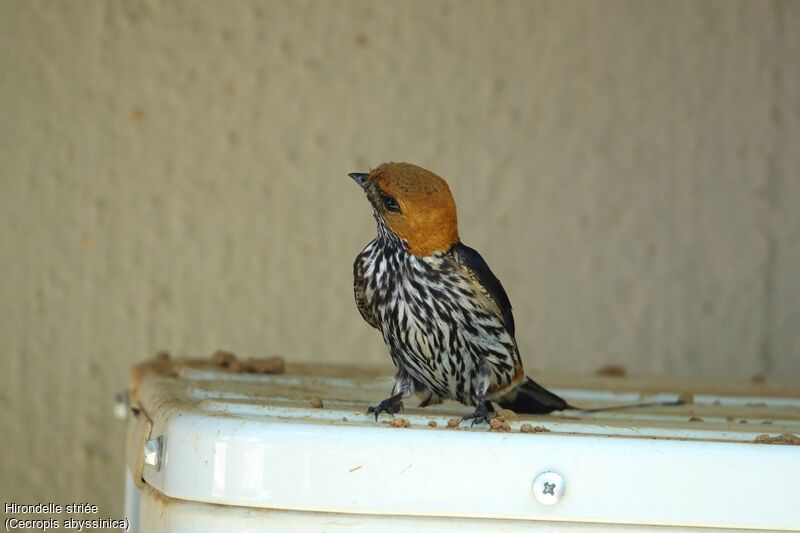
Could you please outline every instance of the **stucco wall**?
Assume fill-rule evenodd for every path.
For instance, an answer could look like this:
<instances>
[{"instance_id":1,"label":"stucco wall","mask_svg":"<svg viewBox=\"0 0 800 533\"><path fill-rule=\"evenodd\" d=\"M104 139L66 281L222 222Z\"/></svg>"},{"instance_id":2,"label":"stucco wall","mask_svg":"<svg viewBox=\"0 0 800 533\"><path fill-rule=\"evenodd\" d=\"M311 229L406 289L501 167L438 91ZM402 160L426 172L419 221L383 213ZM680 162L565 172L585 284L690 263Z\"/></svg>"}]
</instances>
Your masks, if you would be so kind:
<instances>
[{"instance_id":1,"label":"stucco wall","mask_svg":"<svg viewBox=\"0 0 800 533\"><path fill-rule=\"evenodd\" d=\"M202 355L223 347L248 355L282 354L291 359L375 363L388 361L380 338L358 316L351 294L351 261L375 232L369 208L346 174L390 160L417 162L448 178L459 205L462 240L481 251L512 295L521 350L530 369L589 371L606 363L620 363L634 373L735 377L800 379L800 2L356 2L160 1L0 2L0 306L0 402L4 451L0 456L3 501L93 501L111 513L121 513L122 427L111 419L111 401L133 363L159 349Z\"/></svg>"}]
</instances>

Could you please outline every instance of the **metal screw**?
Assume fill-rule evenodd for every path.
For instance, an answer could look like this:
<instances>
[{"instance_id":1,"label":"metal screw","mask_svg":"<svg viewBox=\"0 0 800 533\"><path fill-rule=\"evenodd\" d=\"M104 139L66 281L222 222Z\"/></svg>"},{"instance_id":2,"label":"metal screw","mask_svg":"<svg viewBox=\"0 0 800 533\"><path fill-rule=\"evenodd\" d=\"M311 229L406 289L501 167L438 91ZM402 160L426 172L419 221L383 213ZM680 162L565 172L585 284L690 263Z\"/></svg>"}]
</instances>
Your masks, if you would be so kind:
<instances>
[{"instance_id":1,"label":"metal screw","mask_svg":"<svg viewBox=\"0 0 800 533\"><path fill-rule=\"evenodd\" d=\"M156 471L160 470L161 462L161 455L163 440L162 436L158 436L157 438L147 440L144 445L144 455L143 459L145 464L149 465L154 467Z\"/></svg>"},{"instance_id":2,"label":"metal screw","mask_svg":"<svg viewBox=\"0 0 800 533\"><path fill-rule=\"evenodd\" d=\"M534 496L538 502L544 505L553 505L559 502L563 496L565 491L565 482L561 475L555 472L547 471L539 474L534 480L532 489Z\"/></svg>"},{"instance_id":3,"label":"metal screw","mask_svg":"<svg viewBox=\"0 0 800 533\"><path fill-rule=\"evenodd\" d=\"M130 409L129 404L128 393L127 391L123 391L116 394L114 408L113 412L116 419L125 420L127 417Z\"/></svg>"}]
</instances>

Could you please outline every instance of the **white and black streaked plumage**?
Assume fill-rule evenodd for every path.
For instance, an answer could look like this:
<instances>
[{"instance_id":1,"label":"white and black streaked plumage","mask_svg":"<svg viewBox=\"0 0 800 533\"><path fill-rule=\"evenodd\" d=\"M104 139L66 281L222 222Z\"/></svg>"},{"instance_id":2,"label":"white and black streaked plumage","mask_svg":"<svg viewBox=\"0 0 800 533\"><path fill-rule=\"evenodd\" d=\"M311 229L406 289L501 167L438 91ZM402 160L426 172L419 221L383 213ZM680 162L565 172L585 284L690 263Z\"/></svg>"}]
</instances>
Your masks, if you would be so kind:
<instances>
[{"instance_id":1,"label":"white and black streaked plumage","mask_svg":"<svg viewBox=\"0 0 800 533\"><path fill-rule=\"evenodd\" d=\"M355 291L359 309L366 320L381 331L399 373L398 391L416 392L424 397L424 404L437 403L448 398L472 405L475 399L512 383L521 364L513 334L513 320L507 298L498 283L501 314L497 314L488 308L495 304L490 292L484 292L477 273L482 271L496 281L478 253L459 242L446 252L419 258L409 253L398 239L384 231L358 257L355 264Z\"/></svg>"},{"instance_id":2,"label":"white and black streaked plumage","mask_svg":"<svg viewBox=\"0 0 800 533\"><path fill-rule=\"evenodd\" d=\"M422 168L406 163L388 163L367 174L350 174L368 194L378 226L378 235L357 257L354 264L354 289L357 306L366 321L381 332L397 370L393 395L371 410L377 416L381 412L396 413L402 406L402 400L414 394L421 398L423 406L451 399L477 407L473 418L485 420L492 401L520 412L545 413L570 407L564 400L526 378L514 336L515 330L511 305L504 289L478 252L460 242L458 236L456 210L449 188L442 178Z\"/></svg>"}]
</instances>

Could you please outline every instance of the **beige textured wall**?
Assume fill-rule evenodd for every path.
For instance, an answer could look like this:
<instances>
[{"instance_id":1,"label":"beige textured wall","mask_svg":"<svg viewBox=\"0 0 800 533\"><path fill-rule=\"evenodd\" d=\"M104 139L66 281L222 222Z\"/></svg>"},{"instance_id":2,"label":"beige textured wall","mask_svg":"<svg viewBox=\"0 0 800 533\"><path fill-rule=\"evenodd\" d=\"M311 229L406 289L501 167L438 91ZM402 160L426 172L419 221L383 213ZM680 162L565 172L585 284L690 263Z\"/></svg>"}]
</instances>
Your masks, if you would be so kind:
<instances>
[{"instance_id":1,"label":"beige textured wall","mask_svg":"<svg viewBox=\"0 0 800 533\"><path fill-rule=\"evenodd\" d=\"M632 373L745 377L761 371L771 378L798 379L800 369L800 2L410 2L108 1L0 2L0 258L1 432L6 444L0 458L2 500L87 500L121 513L122 427L110 418L111 401L133 363L159 349L204 355L222 346L247 355L281 353L292 359L376 363L388 360L378 335L362 322L351 299L351 262L375 231L368 207L345 173L395 159L416 162L448 177L459 205L462 238L482 252L506 286L515 305L520 345L530 368L588 371L607 363L623 363Z\"/></svg>"}]
</instances>

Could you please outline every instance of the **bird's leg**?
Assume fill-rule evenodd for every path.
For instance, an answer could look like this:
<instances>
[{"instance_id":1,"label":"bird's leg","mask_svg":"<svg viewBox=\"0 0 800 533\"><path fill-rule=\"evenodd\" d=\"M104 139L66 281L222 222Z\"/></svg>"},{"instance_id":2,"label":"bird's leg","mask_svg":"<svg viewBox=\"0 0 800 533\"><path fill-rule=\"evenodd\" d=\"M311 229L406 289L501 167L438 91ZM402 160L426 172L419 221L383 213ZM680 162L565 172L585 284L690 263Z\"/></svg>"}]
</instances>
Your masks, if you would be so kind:
<instances>
[{"instance_id":1,"label":"bird's leg","mask_svg":"<svg viewBox=\"0 0 800 533\"><path fill-rule=\"evenodd\" d=\"M490 373L488 367L484 361L480 366L472 380L473 391L472 397L475 402L476 408L472 414L462 417L461 421L472 420L471 427L478 423L484 423L488 424L491 418L490 413L494 414L494 409L491 402L484 400L488 390Z\"/></svg>"},{"instance_id":2,"label":"bird's leg","mask_svg":"<svg viewBox=\"0 0 800 533\"><path fill-rule=\"evenodd\" d=\"M382 401L376 406L370 406L367 411L367 414L374 414L376 422L381 412L385 412L394 417L394 414L400 412L403 408L403 393L398 393Z\"/></svg>"},{"instance_id":3,"label":"bird's leg","mask_svg":"<svg viewBox=\"0 0 800 533\"><path fill-rule=\"evenodd\" d=\"M480 400L477 404L475 410L472 414L463 416L460 421L472 420L471 427L478 423L484 423L488 424L493 417L494 419L494 409L490 401Z\"/></svg>"},{"instance_id":4,"label":"bird's leg","mask_svg":"<svg viewBox=\"0 0 800 533\"><path fill-rule=\"evenodd\" d=\"M392 417L403 409L403 404L402 400L410 396L414 390L413 380L403 371L400 369L395 377L395 383L392 392L392 396L382 401L376 406L372 406L368 408L367 414L374 414L376 422L380 413L385 412L391 415Z\"/></svg>"}]
</instances>

